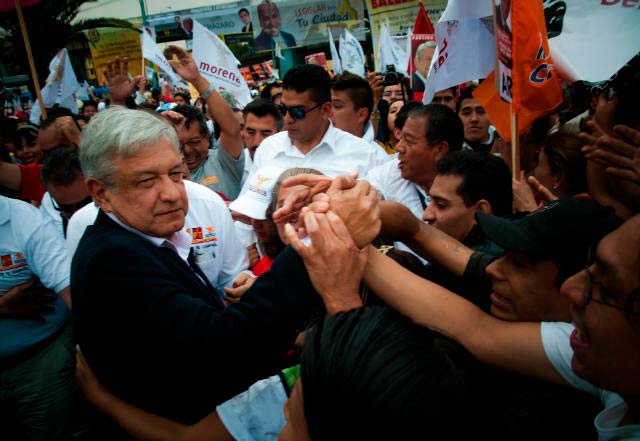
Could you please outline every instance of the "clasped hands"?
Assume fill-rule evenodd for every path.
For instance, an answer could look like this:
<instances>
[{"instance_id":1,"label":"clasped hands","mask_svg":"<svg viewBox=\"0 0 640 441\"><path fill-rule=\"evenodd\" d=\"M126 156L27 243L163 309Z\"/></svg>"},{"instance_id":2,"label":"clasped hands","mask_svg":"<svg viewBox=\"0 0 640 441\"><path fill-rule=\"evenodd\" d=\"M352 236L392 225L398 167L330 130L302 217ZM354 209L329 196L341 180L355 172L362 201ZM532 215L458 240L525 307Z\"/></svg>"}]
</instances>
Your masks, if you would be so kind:
<instances>
[{"instance_id":1,"label":"clasped hands","mask_svg":"<svg viewBox=\"0 0 640 441\"><path fill-rule=\"evenodd\" d=\"M367 260L367 245L380 233L381 223L376 190L366 181L357 181L357 174L339 176L334 179L317 175L298 175L284 181L282 186L292 188L283 205L272 216L276 223L284 222L299 210L299 224L304 225L296 231L290 223L285 223L285 234L292 247L302 257L313 285L322 297L328 312L334 313L361 306L358 290ZM304 244L300 237L309 236L310 244Z\"/></svg>"}]
</instances>

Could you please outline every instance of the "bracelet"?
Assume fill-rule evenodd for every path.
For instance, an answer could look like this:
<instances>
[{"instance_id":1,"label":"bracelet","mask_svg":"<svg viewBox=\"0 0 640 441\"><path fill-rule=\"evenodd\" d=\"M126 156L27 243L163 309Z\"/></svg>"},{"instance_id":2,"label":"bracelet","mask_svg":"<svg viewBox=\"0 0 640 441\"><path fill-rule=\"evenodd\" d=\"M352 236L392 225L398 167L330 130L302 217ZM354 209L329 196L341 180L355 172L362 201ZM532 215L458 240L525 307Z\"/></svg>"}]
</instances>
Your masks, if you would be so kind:
<instances>
[{"instance_id":1,"label":"bracelet","mask_svg":"<svg viewBox=\"0 0 640 441\"><path fill-rule=\"evenodd\" d=\"M212 84L211 82L209 86L207 89L204 93L200 95L200 99L201 98L204 100L208 99L208 98L215 89L213 82Z\"/></svg>"}]
</instances>

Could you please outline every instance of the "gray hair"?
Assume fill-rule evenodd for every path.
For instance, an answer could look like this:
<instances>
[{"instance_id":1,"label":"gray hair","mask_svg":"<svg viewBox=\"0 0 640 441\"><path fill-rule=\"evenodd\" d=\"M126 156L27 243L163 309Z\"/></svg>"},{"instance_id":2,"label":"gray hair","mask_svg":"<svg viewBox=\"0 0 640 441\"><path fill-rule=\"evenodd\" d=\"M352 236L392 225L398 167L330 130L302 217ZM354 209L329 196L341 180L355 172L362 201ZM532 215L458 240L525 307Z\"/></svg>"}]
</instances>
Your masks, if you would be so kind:
<instances>
[{"instance_id":1,"label":"gray hair","mask_svg":"<svg viewBox=\"0 0 640 441\"><path fill-rule=\"evenodd\" d=\"M176 152L180 154L180 145L176 130L162 117L146 111L129 109L119 106L115 106L99 113L93 117L83 131L83 136L79 151L81 167L85 178L93 177L103 182L110 188L114 187L113 176L116 171L113 162L118 156L129 157L136 155L140 150L155 144L161 137L167 139L175 148Z\"/></svg>"},{"instance_id":2,"label":"gray hair","mask_svg":"<svg viewBox=\"0 0 640 441\"><path fill-rule=\"evenodd\" d=\"M434 48L438 45L435 41L426 41L428 42L421 43L416 49L415 56L419 57L422 51L427 47Z\"/></svg>"},{"instance_id":3,"label":"gray hair","mask_svg":"<svg viewBox=\"0 0 640 441\"><path fill-rule=\"evenodd\" d=\"M277 210L277 196L280 189L282 185L283 181L290 177L302 174L313 174L320 175L324 174L317 170L311 168L295 167L286 170L280 174L276 181L272 190L272 195L270 207L271 209L271 214Z\"/></svg>"}]
</instances>

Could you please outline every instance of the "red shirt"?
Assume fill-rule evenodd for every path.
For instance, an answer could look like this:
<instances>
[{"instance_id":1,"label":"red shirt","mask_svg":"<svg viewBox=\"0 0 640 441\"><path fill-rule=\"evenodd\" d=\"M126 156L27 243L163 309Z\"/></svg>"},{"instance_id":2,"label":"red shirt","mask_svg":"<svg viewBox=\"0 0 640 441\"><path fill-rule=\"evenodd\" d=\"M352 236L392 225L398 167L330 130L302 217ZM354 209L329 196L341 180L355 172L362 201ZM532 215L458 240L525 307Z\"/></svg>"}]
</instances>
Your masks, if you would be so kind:
<instances>
[{"instance_id":1,"label":"red shirt","mask_svg":"<svg viewBox=\"0 0 640 441\"><path fill-rule=\"evenodd\" d=\"M21 179L20 190L18 196L18 198L29 201L31 200L40 202L46 190L41 178L42 164L29 164L27 165L19 165L21 172Z\"/></svg>"},{"instance_id":2,"label":"red shirt","mask_svg":"<svg viewBox=\"0 0 640 441\"><path fill-rule=\"evenodd\" d=\"M252 269L252 273L253 272L255 276L259 276L268 271L274 260L269 257L270 256L265 255L260 259Z\"/></svg>"}]
</instances>

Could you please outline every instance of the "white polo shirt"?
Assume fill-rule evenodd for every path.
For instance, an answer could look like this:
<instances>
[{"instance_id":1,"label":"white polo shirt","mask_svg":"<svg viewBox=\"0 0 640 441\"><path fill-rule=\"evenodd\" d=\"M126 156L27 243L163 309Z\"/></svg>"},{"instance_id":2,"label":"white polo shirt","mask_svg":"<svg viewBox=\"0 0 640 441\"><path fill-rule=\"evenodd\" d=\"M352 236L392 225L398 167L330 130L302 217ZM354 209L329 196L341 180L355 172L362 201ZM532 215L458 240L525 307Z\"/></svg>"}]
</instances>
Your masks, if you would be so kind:
<instances>
[{"instance_id":1,"label":"white polo shirt","mask_svg":"<svg viewBox=\"0 0 640 441\"><path fill-rule=\"evenodd\" d=\"M265 139L256 150L253 163L252 173L264 166L272 165L286 169L297 167L313 168L328 176L332 177L357 171L362 177L371 169L388 161L391 157L379 148L375 148L364 140L337 128L330 124L319 144L305 155L293 144L286 131L279 132Z\"/></svg>"},{"instance_id":2,"label":"white polo shirt","mask_svg":"<svg viewBox=\"0 0 640 441\"><path fill-rule=\"evenodd\" d=\"M27 282L36 276L44 286L58 293L70 285L70 267L65 250L64 241L53 222L44 220L39 210L25 202L0 196L0 296L14 286ZM31 320L0 319L0 359L17 353L46 338L59 329L66 321L69 311L59 296L54 305L54 311L43 314L45 321L42 323Z\"/></svg>"},{"instance_id":3,"label":"white polo shirt","mask_svg":"<svg viewBox=\"0 0 640 441\"><path fill-rule=\"evenodd\" d=\"M191 244L196 261L213 286L220 290L226 286L230 286L236 276L249 266L247 251L238 239L230 213L222 198L213 191L199 184L185 180L184 182L189 204L189 208L185 220L184 231L192 237ZM69 256L73 256L86 227L93 224L98 213L98 208L93 204L89 204L74 214L70 220L67 229L67 245Z\"/></svg>"}]
</instances>

